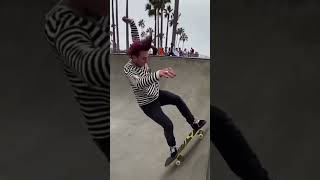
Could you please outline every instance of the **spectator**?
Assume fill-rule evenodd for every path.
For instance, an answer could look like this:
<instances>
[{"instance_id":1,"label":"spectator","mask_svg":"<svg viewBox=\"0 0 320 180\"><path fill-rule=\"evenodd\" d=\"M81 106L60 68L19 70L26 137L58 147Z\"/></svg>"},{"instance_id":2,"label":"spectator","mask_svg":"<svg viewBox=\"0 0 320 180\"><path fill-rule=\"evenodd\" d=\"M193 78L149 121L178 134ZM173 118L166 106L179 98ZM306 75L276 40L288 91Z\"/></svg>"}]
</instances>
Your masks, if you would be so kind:
<instances>
[{"instance_id":1,"label":"spectator","mask_svg":"<svg viewBox=\"0 0 320 180\"><path fill-rule=\"evenodd\" d=\"M171 44L171 48L173 51L174 47L174 44L172 42Z\"/></svg>"},{"instance_id":2,"label":"spectator","mask_svg":"<svg viewBox=\"0 0 320 180\"><path fill-rule=\"evenodd\" d=\"M182 52L181 48L179 48L179 56L182 57L183 57L183 50Z\"/></svg>"},{"instance_id":3,"label":"spectator","mask_svg":"<svg viewBox=\"0 0 320 180\"><path fill-rule=\"evenodd\" d=\"M179 56L179 53L178 48L175 48L174 53L175 56Z\"/></svg>"},{"instance_id":4,"label":"spectator","mask_svg":"<svg viewBox=\"0 0 320 180\"><path fill-rule=\"evenodd\" d=\"M151 47L153 51L152 55L153 53L153 55L157 55L158 51L158 50L153 44Z\"/></svg>"},{"instance_id":5,"label":"spectator","mask_svg":"<svg viewBox=\"0 0 320 180\"><path fill-rule=\"evenodd\" d=\"M192 46L190 52L191 56L193 56L194 52L194 48L193 50Z\"/></svg>"},{"instance_id":6,"label":"spectator","mask_svg":"<svg viewBox=\"0 0 320 180\"><path fill-rule=\"evenodd\" d=\"M161 47L159 52L159 56L165 56L164 48Z\"/></svg>"},{"instance_id":7,"label":"spectator","mask_svg":"<svg viewBox=\"0 0 320 180\"><path fill-rule=\"evenodd\" d=\"M171 48L169 48L169 51L168 56L175 56L174 52L173 54L173 49Z\"/></svg>"}]
</instances>

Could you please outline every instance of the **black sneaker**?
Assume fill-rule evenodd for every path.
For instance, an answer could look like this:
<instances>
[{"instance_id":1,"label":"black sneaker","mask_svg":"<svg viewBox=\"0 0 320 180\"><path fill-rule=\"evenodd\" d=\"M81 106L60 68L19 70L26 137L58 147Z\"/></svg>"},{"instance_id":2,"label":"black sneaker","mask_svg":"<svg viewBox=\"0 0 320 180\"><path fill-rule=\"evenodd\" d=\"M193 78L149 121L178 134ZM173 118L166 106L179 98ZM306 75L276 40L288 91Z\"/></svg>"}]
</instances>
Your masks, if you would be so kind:
<instances>
[{"instance_id":1,"label":"black sneaker","mask_svg":"<svg viewBox=\"0 0 320 180\"><path fill-rule=\"evenodd\" d=\"M191 125L193 129L197 131L201 128L206 124L206 121L204 120L195 120L193 124Z\"/></svg>"},{"instance_id":2,"label":"black sneaker","mask_svg":"<svg viewBox=\"0 0 320 180\"><path fill-rule=\"evenodd\" d=\"M175 158L177 154L177 148L175 147L170 147L170 151L171 155L170 154L171 158Z\"/></svg>"}]
</instances>

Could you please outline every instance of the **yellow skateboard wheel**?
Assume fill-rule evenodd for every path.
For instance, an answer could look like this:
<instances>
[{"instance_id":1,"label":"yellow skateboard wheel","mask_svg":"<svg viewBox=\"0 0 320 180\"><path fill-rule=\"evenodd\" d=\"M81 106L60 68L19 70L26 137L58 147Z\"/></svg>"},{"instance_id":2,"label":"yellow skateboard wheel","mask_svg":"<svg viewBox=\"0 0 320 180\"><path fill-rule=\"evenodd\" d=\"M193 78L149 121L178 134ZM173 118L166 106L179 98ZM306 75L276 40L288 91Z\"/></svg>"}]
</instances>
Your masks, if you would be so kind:
<instances>
[{"instance_id":1,"label":"yellow skateboard wheel","mask_svg":"<svg viewBox=\"0 0 320 180\"><path fill-rule=\"evenodd\" d=\"M176 163L177 166L180 166L181 163L180 160L177 160Z\"/></svg>"}]
</instances>

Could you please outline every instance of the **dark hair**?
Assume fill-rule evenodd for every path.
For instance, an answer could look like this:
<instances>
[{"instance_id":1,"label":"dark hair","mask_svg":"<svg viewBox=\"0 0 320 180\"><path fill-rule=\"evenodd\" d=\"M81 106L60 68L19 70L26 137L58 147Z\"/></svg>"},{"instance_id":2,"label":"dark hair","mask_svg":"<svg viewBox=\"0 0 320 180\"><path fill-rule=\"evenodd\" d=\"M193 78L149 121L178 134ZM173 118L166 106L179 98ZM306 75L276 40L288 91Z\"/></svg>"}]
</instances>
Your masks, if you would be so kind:
<instances>
[{"instance_id":1,"label":"dark hair","mask_svg":"<svg viewBox=\"0 0 320 180\"><path fill-rule=\"evenodd\" d=\"M153 37L149 36L144 39L140 41L136 41L132 44L128 50L128 53L127 53L130 57L133 56L139 56L141 51L149 51L150 47L151 49L152 38Z\"/></svg>"}]
</instances>

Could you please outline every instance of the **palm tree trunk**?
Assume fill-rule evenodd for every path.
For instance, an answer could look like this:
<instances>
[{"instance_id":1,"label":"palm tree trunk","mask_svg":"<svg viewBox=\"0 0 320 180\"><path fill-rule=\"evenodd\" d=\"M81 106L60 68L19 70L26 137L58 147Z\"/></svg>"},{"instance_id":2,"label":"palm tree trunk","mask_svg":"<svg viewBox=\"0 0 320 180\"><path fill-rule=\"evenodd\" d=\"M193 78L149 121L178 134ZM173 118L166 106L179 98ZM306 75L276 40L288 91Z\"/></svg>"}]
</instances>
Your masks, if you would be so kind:
<instances>
[{"instance_id":1,"label":"palm tree trunk","mask_svg":"<svg viewBox=\"0 0 320 180\"><path fill-rule=\"evenodd\" d=\"M116 0L116 23L117 37L117 51L121 50L120 49L119 40L119 28L118 23L119 25L118 20L118 0Z\"/></svg>"},{"instance_id":2,"label":"palm tree trunk","mask_svg":"<svg viewBox=\"0 0 320 180\"><path fill-rule=\"evenodd\" d=\"M130 24L126 23L126 47L127 51L129 48L129 25ZM126 17L128 17L128 0L126 0Z\"/></svg>"},{"instance_id":3,"label":"palm tree trunk","mask_svg":"<svg viewBox=\"0 0 320 180\"><path fill-rule=\"evenodd\" d=\"M113 46L113 52L116 51L117 46L116 48L116 43L115 39L116 40L115 30L115 26L114 22L115 24L114 19L114 0L112 0L112 23L113 27L112 25L113 31L113 44L112 42Z\"/></svg>"},{"instance_id":4,"label":"palm tree trunk","mask_svg":"<svg viewBox=\"0 0 320 180\"><path fill-rule=\"evenodd\" d=\"M156 46L157 40L156 40L157 29L156 29L157 28L157 16L156 16L156 12L155 12L154 17L155 17L155 28L154 28L154 46ZM155 10L156 11L156 10Z\"/></svg>"},{"instance_id":5,"label":"palm tree trunk","mask_svg":"<svg viewBox=\"0 0 320 180\"><path fill-rule=\"evenodd\" d=\"M157 27L158 41L158 48L159 50L160 42L160 35L159 37L160 28L159 19L160 21L159 16L160 16L159 13L159 9L157 9Z\"/></svg>"},{"instance_id":6,"label":"palm tree trunk","mask_svg":"<svg viewBox=\"0 0 320 180\"><path fill-rule=\"evenodd\" d=\"M163 47L163 9L161 9L161 36L160 47Z\"/></svg>"},{"instance_id":7,"label":"palm tree trunk","mask_svg":"<svg viewBox=\"0 0 320 180\"><path fill-rule=\"evenodd\" d=\"M179 0L175 0L174 16L173 30L172 37L172 42L175 46L176 40L176 36L177 26L177 22L179 14Z\"/></svg>"},{"instance_id":8,"label":"palm tree trunk","mask_svg":"<svg viewBox=\"0 0 320 180\"><path fill-rule=\"evenodd\" d=\"M176 47L177 41L176 40L178 39L179 35L178 33L176 36L176 39L174 44Z\"/></svg>"},{"instance_id":9,"label":"palm tree trunk","mask_svg":"<svg viewBox=\"0 0 320 180\"><path fill-rule=\"evenodd\" d=\"M168 36L169 24L169 19L170 15L169 14L167 20L167 24L166 37L166 41L165 48L167 49Z\"/></svg>"}]
</instances>

